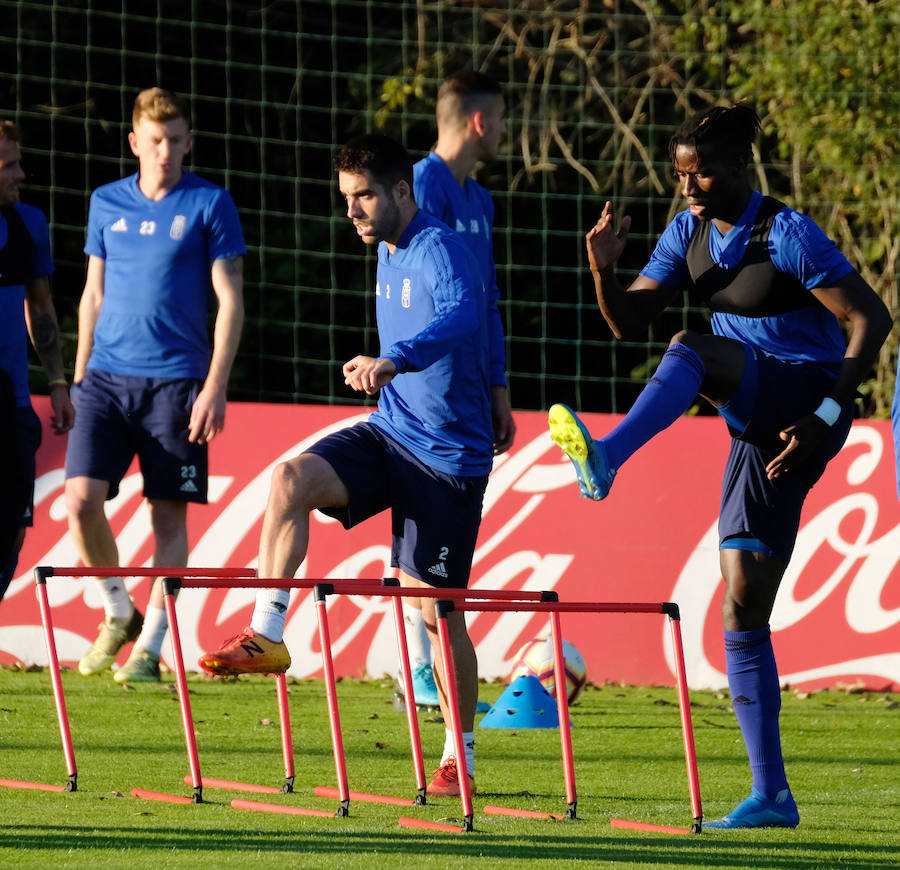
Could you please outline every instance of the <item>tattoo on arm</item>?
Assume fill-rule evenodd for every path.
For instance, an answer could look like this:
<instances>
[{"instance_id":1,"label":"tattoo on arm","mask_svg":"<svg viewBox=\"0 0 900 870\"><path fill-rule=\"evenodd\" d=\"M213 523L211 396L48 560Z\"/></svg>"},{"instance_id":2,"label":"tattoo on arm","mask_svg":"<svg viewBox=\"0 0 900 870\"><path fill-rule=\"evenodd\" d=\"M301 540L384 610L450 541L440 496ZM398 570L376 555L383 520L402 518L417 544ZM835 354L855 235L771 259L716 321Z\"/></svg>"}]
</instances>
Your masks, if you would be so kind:
<instances>
[{"instance_id":1,"label":"tattoo on arm","mask_svg":"<svg viewBox=\"0 0 900 870\"><path fill-rule=\"evenodd\" d=\"M61 362L58 327L52 316L45 314L41 314L32 318L31 323L32 340L36 351L44 364L51 362Z\"/></svg>"}]
</instances>

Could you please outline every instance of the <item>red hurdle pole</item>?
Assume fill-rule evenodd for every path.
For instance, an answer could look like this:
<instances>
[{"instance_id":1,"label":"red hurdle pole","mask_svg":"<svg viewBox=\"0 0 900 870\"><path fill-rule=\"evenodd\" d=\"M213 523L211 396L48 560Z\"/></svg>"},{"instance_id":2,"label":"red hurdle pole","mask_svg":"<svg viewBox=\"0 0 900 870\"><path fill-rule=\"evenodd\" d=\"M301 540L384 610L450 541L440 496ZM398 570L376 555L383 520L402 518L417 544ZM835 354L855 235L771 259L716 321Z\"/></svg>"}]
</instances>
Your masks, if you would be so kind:
<instances>
[{"instance_id":1,"label":"red hurdle pole","mask_svg":"<svg viewBox=\"0 0 900 870\"><path fill-rule=\"evenodd\" d=\"M38 599L47 649L50 674L63 750L67 768L68 781L64 789L72 792L77 791L77 769L62 683L49 602L46 586L46 578L53 575L53 568L46 566L35 568L36 595Z\"/></svg>"},{"instance_id":2,"label":"red hurdle pole","mask_svg":"<svg viewBox=\"0 0 900 870\"><path fill-rule=\"evenodd\" d=\"M415 701L411 670L409 662L407 639L402 609L402 598L398 596L393 598L393 607L400 663L406 701L406 711L410 735L411 751L416 781L417 795L415 801L415 805L424 805L427 801L426 794L427 788L421 740ZM391 578L385 578L384 583L393 586L400 585L398 580Z\"/></svg>"},{"instance_id":3,"label":"red hurdle pole","mask_svg":"<svg viewBox=\"0 0 900 870\"><path fill-rule=\"evenodd\" d=\"M444 669L444 686L447 697L451 728L454 738L457 772L464 818L464 831L472 831L474 814L460 717L459 702L455 673L455 668L447 621L447 614L453 611L457 605L451 600L442 599L435 602L435 613Z\"/></svg>"},{"instance_id":4,"label":"red hurdle pole","mask_svg":"<svg viewBox=\"0 0 900 870\"><path fill-rule=\"evenodd\" d=\"M554 649L554 672L564 773L566 788L567 809L566 818L576 818L577 800L574 773L574 762L571 738L571 724L569 719L568 692L560 617L559 613L555 611L550 614L552 644Z\"/></svg>"},{"instance_id":5,"label":"red hurdle pole","mask_svg":"<svg viewBox=\"0 0 900 870\"><path fill-rule=\"evenodd\" d=\"M202 781L194 727L184 665L182 649L175 607L175 594L182 582L177 578L167 577L163 580L164 602L172 644L176 682L181 710L183 726L192 782L193 794L192 802L202 803Z\"/></svg>"},{"instance_id":6,"label":"red hurdle pole","mask_svg":"<svg viewBox=\"0 0 900 870\"><path fill-rule=\"evenodd\" d=\"M327 594L334 591L330 584L317 584L314 588L314 594L323 660L323 668L331 731L340 805L335 815L340 816L349 816L349 803L350 799L336 690L330 636L326 611Z\"/></svg>"},{"instance_id":7,"label":"red hurdle pole","mask_svg":"<svg viewBox=\"0 0 900 870\"><path fill-rule=\"evenodd\" d=\"M680 626L680 614L677 604L671 603L667 605L673 646L679 704L692 811L693 822L691 828L691 833L700 833L702 829L702 810L697 759L691 717L681 631Z\"/></svg>"},{"instance_id":8,"label":"red hurdle pole","mask_svg":"<svg viewBox=\"0 0 900 870\"><path fill-rule=\"evenodd\" d=\"M293 788L295 776L293 747L287 691L286 677L284 673L276 674L276 690L278 703L283 754L285 781L281 789L285 793L293 792Z\"/></svg>"}]
</instances>

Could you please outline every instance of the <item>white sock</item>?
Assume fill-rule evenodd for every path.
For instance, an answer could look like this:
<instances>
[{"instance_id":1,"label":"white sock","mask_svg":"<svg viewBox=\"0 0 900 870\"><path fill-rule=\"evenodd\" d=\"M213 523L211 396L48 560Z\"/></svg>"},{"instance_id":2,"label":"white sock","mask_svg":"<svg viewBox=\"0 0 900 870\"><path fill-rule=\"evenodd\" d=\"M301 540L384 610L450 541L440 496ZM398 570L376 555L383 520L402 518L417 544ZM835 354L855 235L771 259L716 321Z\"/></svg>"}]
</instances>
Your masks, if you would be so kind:
<instances>
[{"instance_id":1,"label":"white sock","mask_svg":"<svg viewBox=\"0 0 900 870\"><path fill-rule=\"evenodd\" d=\"M403 614L410 664L413 669L425 663L432 664L431 643L421 610L410 605L404 600L403 605Z\"/></svg>"},{"instance_id":2,"label":"white sock","mask_svg":"<svg viewBox=\"0 0 900 870\"><path fill-rule=\"evenodd\" d=\"M103 578L95 578L95 584L101 595L106 618L129 618L134 607L122 577L105 577Z\"/></svg>"},{"instance_id":3,"label":"white sock","mask_svg":"<svg viewBox=\"0 0 900 870\"><path fill-rule=\"evenodd\" d=\"M286 620L286 613L290 596L290 590L284 589L260 589L257 594L250 627L255 632L276 643L282 642Z\"/></svg>"},{"instance_id":4,"label":"white sock","mask_svg":"<svg viewBox=\"0 0 900 870\"><path fill-rule=\"evenodd\" d=\"M467 771L469 775L474 776L474 731L469 731L462 734L465 751ZM456 754L455 743L451 729L445 728L445 741L444 748L441 760L441 766L450 758L455 758Z\"/></svg>"},{"instance_id":5,"label":"white sock","mask_svg":"<svg viewBox=\"0 0 900 870\"><path fill-rule=\"evenodd\" d=\"M136 644L147 651L156 655L160 655L162 644L167 631L167 615L164 609L148 605L145 613L143 627Z\"/></svg>"}]
</instances>

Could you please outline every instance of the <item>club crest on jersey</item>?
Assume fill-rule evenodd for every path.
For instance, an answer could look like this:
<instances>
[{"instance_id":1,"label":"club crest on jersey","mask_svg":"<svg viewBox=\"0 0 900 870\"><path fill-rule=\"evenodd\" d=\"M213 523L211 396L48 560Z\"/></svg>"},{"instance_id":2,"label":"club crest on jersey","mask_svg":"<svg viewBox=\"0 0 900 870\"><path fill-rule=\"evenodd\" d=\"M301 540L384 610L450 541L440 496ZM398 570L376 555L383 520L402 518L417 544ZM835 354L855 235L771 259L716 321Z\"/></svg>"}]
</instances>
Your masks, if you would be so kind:
<instances>
[{"instance_id":1,"label":"club crest on jersey","mask_svg":"<svg viewBox=\"0 0 900 870\"><path fill-rule=\"evenodd\" d=\"M401 305L405 308L410 308L411 302L411 283L410 278L404 278L403 281L401 293Z\"/></svg>"},{"instance_id":2,"label":"club crest on jersey","mask_svg":"<svg viewBox=\"0 0 900 870\"><path fill-rule=\"evenodd\" d=\"M186 223L186 215L177 214L174 218L170 227L169 235L171 239L177 241L183 239Z\"/></svg>"}]
</instances>

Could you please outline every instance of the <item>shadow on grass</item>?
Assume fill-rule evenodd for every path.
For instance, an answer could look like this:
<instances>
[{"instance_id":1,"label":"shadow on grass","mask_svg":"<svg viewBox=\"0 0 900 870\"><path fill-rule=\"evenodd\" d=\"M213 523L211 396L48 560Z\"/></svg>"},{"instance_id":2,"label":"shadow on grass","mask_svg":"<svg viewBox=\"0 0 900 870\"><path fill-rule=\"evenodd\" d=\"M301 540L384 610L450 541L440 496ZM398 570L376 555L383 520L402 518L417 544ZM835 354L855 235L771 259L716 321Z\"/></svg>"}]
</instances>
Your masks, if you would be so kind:
<instances>
[{"instance_id":1,"label":"shadow on grass","mask_svg":"<svg viewBox=\"0 0 900 870\"><path fill-rule=\"evenodd\" d=\"M887 846L853 846L854 856L847 856L847 845L804 841L796 844L739 837L685 837L671 838L615 836L599 837L589 845L577 838L566 836L562 823L545 836L528 835L528 843L513 837L476 831L462 835L437 836L403 831L379 833L342 830L339 820L326 831L295 830L253 833L243 829L182 827L147 830L134 827L26 826L10 834L0 833L0 848L55 851L127 849L148 852L177 850L240 853L260 855L376 853L383 857L420 854L425 847L431 859L438 856L507 859L511 857L526 857L530 860L579 860L684 866L702 862L703 866L760 867L761 850L765 850L764 864L772 869L822 867L822 854L834 853L834 866L864 870L886 870L897 867L895 849Z\"/></svg>"}]
</instances>

